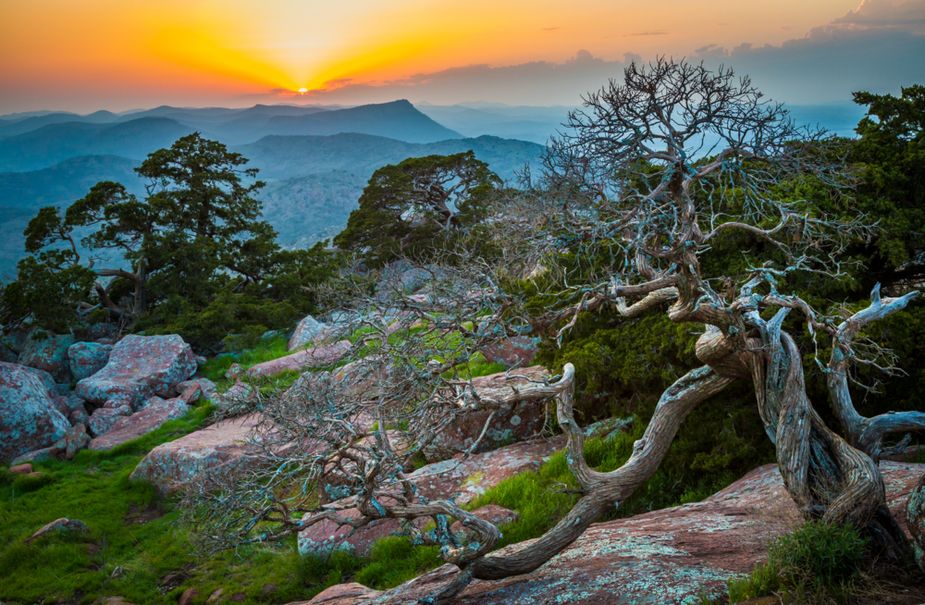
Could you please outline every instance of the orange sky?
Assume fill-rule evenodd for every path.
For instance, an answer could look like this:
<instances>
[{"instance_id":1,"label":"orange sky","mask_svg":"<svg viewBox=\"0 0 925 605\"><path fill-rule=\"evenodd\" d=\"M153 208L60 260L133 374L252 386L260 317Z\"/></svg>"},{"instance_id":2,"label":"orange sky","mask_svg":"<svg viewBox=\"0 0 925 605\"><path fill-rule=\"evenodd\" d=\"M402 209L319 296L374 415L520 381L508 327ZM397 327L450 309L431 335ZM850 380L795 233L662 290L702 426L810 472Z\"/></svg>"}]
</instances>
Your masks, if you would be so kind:
<instances>
[{"instance_id":1,"label":"orange sky","mask_svg":"<svg viewBox=\"0 0 925 605\"><path fill-rule=\"evenodd\" d=\"M710 44L731 47L742 43L779 45L846 14L857 6L857 0L569 0L324 0L265 0L258 2L231 0L0 0L0 112L33 109L122 109L163 103L245 105L240 99L275 89L332 89L342 82L375 83L472 64L507 65L539 60L562 62L583 48L604 59L621 59L625 53L683 55Z\"/></svg>"}]
</instances>

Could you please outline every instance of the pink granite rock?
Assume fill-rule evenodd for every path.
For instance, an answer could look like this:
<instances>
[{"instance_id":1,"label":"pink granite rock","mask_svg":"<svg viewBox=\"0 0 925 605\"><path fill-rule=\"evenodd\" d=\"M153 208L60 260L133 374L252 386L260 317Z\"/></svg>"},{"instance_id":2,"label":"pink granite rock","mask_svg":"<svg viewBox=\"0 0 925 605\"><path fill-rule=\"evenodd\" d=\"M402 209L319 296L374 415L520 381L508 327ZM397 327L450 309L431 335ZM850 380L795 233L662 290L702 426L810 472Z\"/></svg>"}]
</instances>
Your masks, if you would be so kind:
<instances>
[{"instance_id":1,"label":"pink granite rock","mask_svg":"<svg viewBox=\"0 0 925 605\"><path fill-rule=\"evenodd\" d=\"M96 450L106 450L146 434L156 429L169 420L182 417L191 409L182 398L176 398L165 400L159 397L152 397L142 409L128 416L119 417L108 431L89 442L89 449Z\"/></svg>"},{"instance_id":2,"label":"pink granite rock","mask_svg":"<svg viewBox=\"0 0 925 605\"><path fill-rule=\"evenodd\" d=\"M485 358L492 362L501 364L508 368L515 368L527 366L533 361L537 354L540 339L536 337L522 336L514 336L483 347L481 351Z\"/></svg>"},{"instance_id":3,"label":"pink granite rock","mask_svg":"<svg viewBox=\"0 0 925 605\"><path fill-rule=\"evenodd\" d=\"M488 429L474 451L483 452L496 448L504 444L528 439L542 431L546 417L546 407L543 401L516 402L496 412ZM479 436L490 413L486 409L461 414L441 432L424 450L425 457L430 461L440 460L468 450ZM543 381L549 377L549 372L540 365L476 378L472 379L472 387L479 396L488 398L506 396L530 381Z\"/></svg>"},{"instance_id":4,"label":"pink granite rock","mask_svg":"<svg viewBox=\"0 0 925 605\"><path fill-rule=\"evenodd\" d=\"M151 450L132 472L131 478L147 480L155 485L161 492L168 493L181 490L203 472L220 468L238 468L249 461L255 452L255 447L251 441L253 432L262 418L258 414L250 414L245 416L223 420L201 430L189 434L174 441L162 444Z\"/></svg>"},{"instance_id":5,"label":"pink granite rock","mask_svg":"<svg viewBox=\"0 0 925 605\"><path fill-rule=\"evenodd\" d=\"M78 382L75 391L78 396L87 401L99 404L115 403L114 407L124 404L135 410L147 399L155 395L163 397L171 396L176 385L192 376L197 369L196 357L187 343L178 335L146 336L128 335L113 347L106 365L93 375Z\"/></svg>"},{"instance_id":6,"label":"pink granite rock","mask_svg":"<svg viewBox=\"0 0 925 605\"><path fill-rule=\"evenodd\" d=\"M457 605L525 605L552 603L579 603L622 605L677 605L698 602L702 595L711 598L726 595L726 580L744 575L765 558L768 543L776 537L794 530L803 520L786 492L775 464L761 467L704 501L593 525L565 550L532 573L496 581L475 581L450 603ZM405 584L375 596L376 605L392 605L416 602L451 580L459 570L455 566L446 565ZM888 503L899 520L910 493L925 470L924 464L882 462ZM359 595L352 600L342 600L339 605L371 604L373 598ZM512 552L527 543L505 547Z\"/></svg>"},{"instance_id":7,"label":"pink granite rock","mask_svg":"<svg viewBox=\"0 0 925 605\"><path fill-rule=\"evenodd\" d=\"M287 371L300 371L313 367L319 367L334 364L345 356L351 350L351 343L345 339L334 343L316 346L289 355L252 366L245 371L246 375L253 377L265 377L274 376Z\"/></svg>"},{"instance_id":8,"label":"pink granite rock","mask_svg":"<svg viewBox=\"0 0 925 605\"><path fill-rule=\"evenodd\" d=\"M287 604L288 605L349 605L356 602L359 599L372 599L379 595L380 591L374 590L355 582L351 582L332 586L324 590L309 601L300 601Z\"/></svg>"},{"instance_id":9,"label":"pink granite rock","mask_svg":"<svg viewBox=\"0 0 925 605\"><path fill-rule=\"evenodd\" d=\"M95 409L90 415L87 422L91 434L95 436L105 435L121 418L126 418L132 414L132 409L129 404L113 405L116 400L110 400L106 406Z\"/></svg>"}]
</instances>

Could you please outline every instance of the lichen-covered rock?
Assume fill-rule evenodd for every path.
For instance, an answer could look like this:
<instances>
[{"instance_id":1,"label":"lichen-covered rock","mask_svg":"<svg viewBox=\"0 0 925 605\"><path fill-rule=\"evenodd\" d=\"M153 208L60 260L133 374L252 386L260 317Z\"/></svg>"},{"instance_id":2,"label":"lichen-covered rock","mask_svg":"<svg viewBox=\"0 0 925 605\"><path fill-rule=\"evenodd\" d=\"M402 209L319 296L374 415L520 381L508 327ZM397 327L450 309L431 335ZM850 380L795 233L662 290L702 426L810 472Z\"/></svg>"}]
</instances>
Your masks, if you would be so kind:
<instances>
[{"instance_id":1,"label":"lichen-covered rock","mask_svg":"<svg viewBox=\"0 0 925 605\"><path fill-rule=\"evenodd\" d=\"M342 340L335 343L315 346L289 355L252 366L245 371L246 375L252 377L266 377L275 376L287 371L301 371L308 368L325 366L333 364L340 360L350 351L352 346L348 340Z\"/></svg>"},{"instance_id":2,"label":"lichen-covered rock","mask_svg":"<svg viewBox=\"0 0 925 605\"><path fill-rule=\"evenodd\" d=\"M490 451L472 455L463 460L461 454L447 460L425 465L411 473L408 477L416 486L421 494L428 498L446 498L451 497L459 504L466 504L507 478L524 471L535 470L552 454L566 445L562 435L556 437L539 439L515 443Z\"/></svg>"},{"instance_id":3,"label":"lichen-covered rock","mask_svg":"<svg viewBox=\"0 0 925 605\"><path fill-rule=\"evenodd\" d=\"M122 418L129 417L132 413L132 408L127 404L120 404L116 405L109 405L98 408L90 414L87 423L90 433L94 436L99 436L106 433Z\"/></svg>"},{"instance_id":4,"label":"lichen-covered rock","mask_svg":"<svg viewBox=\"0 0 925 605\"><path fill-rule=\"evenodd\" d=\"M57 409L56 394L49 390L48 380L51 380L47 373L20 365L0 361L0 462L6 462L24 453L50 446L64 436L70 425L66 417Z\"/></svg>"},{"instance_id":5,"label":"lichen-covered rock","mask_svg":"<svg viewBox=\"0 0 925 605\"><path fill-rule=\"evenodd\" d=\"M125 404L135 410L146 400L153 396L168 397L172 395L176 385L191 377L197 369L196 359L189 345L178 335L142 336L129 334L113 347L107 364L93 375L77 382L76 394L87 401L99 404L110 402L109 407Z\"/></svg>"},{"instance_id":6,"label":"lichen-covered rock","mask_svg":"<svg viewBox=\"0 0 925 605\"><path fill-rule=\"evenodd\" d=\"M250 414L242 417L223 420L206 428L189 434L174 441L162 444L151 450L132 472L131 478L147 480L164 493L179 491L196 479L199 474L220 468L232 470L252 460L256 450L251 440L252 434L261 419L259 414Z\"/></svg>"},{"instance_id":7,"label":"lichen-covered rock","mask_svg":"<svg viewBox=\"0 0 925 605\"><path fill-rule=\"evenodd\" d=\"M117 418L108 431L90 441L89 448L95 450L106 450L146 434L156 429L169 420L181 417L188 413L190 408L182 398L176 398L165 400L156 396L149 400L142 409L130 415Z\"/></svg>"},{"instance_id":8,"label":"lichen-covered rock","mask_svg":"<svg viewBox=\"0 0 925 605\"><path fill-rule=\"evenodd\" d=\"M22 365L43 370L52 375L57 382L70 382L70 375L67 354L69 347L76 341L72 335L58 335L37 331L27 337L20 354L18 362Z\"/></svg>"},{"instance_id":9,"label":"lichen-covered rock","mask_svg":"<svg viewBox=\"0 0 925 605\"><path fill-rule=\"evenodd\" d=\"M332 520L324 519L313 524L298 533L298 552L304 556L325 557L335 551L343 551L359 556L368 555L374 543L382 538L399 533L401 526L397 519L387 518L373 521L357 529L348 524L339 524ZM342 517L346 519L359 519L361 515L358 509L348 509L342 512Z\"/></svg>"},{"instance_id":10,"label":"lichen-covered rock","mask_svg":"<svg viewBox=\"0 0 925 605\"><path fill-rule=\"evenodd\" d=\"M321 335L331 331L331 328L322 322L318 321L312 315L308 315L299 321L293 333L288 342L288 350L293 351L304 348L315 341Z\"/></svg>"},{"instance_id":11,"label":"lichen-covered rock","mask_svg":"<svg viewBox=\"0 0 925 605\"><path fill-rule=\"evenodd\" d=\"M523 336L513 336L485 346L480 350L487 360L501 364L508 368L519 368L529 365L537 355L539 344L541 339L537 337Z\"/></svg>"},{"instance_id":12,"label":"lichen-covered rock","mask_svg":"<svg viewBox=\"0 0 925 605\"><path fill-rule=\"evenodd\" d=\"M183 397L187 399L187 403L192 403L201 399L211 400L217 395L217 389L215 383L207 378L201 377L196 377L189 380L177 384L175 388L182 398L185 393L192 393L198 390L193 398Z\"/></svg>"},{"instance_id":13,"label":"lichen-covered rock","mask_svg":"<svg viewBox=\"0 0 925 605\"><path fill-rule=\"evenodd\" d=\"M542 431L546 418L544 401L515 402L496 411L489 427L474 449L475 453L487 451L508 443L529 439ZM487 410L477 410L460 414L436 436L423 452L428 461L437 461L467 451L479 437L491 412ZM472 379L472 387L479 396L488 398L507 396L520 387L532 381L542 381L549 378L549 372L541 366L533 366L506 373L499 373Z\"/></svg>"},{"instance_id":14,"label":"lichen-covered rock","mask_svg":"<svg viewBox=\"0 0 925 605\"><path fill-rule=\"evenodd\" d=\"M753 471L729 487L701 502L652 512L628 518L593 525L570 546L531 573L495 581L475 581L450 603L457 605L531 605L537 603L606 603L612 605L687 605L727 595L727 580L749 573L766 556L768 543L782 534L792 532L803 520L785 488L775 465L766 465ZM360 595L339 605L367 604L392 605L417 602L454 578L459 569L449 564L372 598ZM887 500L895 516L905 507L910 493L925 470L922 464L885 462L881 464L887 490ZM523 543L504 547L509 552L522 547Z\"/></svg>"},{"instance_id":15,"label":"lichen-covered rock","mask_svg":"<svg viewBox=\"0 0 925 605\"><path fill-rule=\"evenodd\" d=\"M78 381L91 376L100 370L107 364L113 345L94 342L78 342L68 346L67 355L70 371L74 379Z\"/></svg>"}]
</instances>

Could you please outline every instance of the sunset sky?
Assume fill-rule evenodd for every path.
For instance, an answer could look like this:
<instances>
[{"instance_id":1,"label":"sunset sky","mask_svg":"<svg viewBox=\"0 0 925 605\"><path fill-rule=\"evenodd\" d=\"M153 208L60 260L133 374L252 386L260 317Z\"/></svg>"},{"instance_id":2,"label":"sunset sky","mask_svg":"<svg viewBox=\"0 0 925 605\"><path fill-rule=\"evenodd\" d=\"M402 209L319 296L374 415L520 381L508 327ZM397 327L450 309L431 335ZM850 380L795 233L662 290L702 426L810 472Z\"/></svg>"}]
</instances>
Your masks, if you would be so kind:
<instances>
[{"instance_id":1,"label":"sunset sky","mask_svg":"<svg viewBox=\"0 0 925 605\"><path fill-rule=\"evenodd\" d=\"M118 110L163 104L241 106L261 102L353 104L405 97L417 102L446 103L485 101L535 105L574 104L581 93L618 74L624 61L663 54L727 62L753 75L757 84L774 96L796 103L844 101L854 88L893 90L902 84L925 81L925 0L747 0L529 0L348 0L319 2L314 0L79 0L1 0L0 5L0 113L41 109Z\"/></svg>"}]
</instances>

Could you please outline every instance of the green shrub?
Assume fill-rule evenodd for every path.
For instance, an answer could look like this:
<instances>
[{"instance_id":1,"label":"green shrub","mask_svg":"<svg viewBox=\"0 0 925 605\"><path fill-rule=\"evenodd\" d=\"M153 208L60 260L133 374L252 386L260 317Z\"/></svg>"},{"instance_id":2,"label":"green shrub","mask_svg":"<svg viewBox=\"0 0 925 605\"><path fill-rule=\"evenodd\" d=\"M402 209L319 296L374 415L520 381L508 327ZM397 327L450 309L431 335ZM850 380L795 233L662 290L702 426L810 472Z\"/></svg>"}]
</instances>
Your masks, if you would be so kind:
<instances>
[{"instance_id":1,"label":"green shrub","mask_svg":"<svg viewBox=\"0 0 925 605\"><path fill-rule=\"evenodd\" d=\"M767 562L757 567L747 579L730 582L729 591L730 601L734 603L760 596L779 594L786 603L844 603L855 592L865 558L866 542L854 527L847 525L834 525L813 521L805 524L795 532L781 537L774 541L769 548Z\"/></svg>"}]
</instances>

